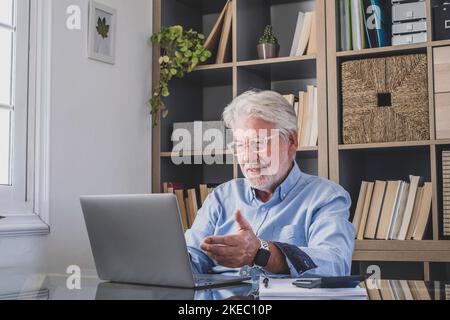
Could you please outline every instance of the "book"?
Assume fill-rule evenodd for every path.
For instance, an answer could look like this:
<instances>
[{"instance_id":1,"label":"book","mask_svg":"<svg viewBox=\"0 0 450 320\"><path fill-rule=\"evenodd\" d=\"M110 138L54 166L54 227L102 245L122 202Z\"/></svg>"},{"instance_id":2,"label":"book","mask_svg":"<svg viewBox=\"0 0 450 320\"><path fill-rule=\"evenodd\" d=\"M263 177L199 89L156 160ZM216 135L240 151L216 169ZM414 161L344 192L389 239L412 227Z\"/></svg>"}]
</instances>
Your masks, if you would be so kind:
<instances>
[{"instance_id":1,"label":"book","mask_svg":"<svg viewBox=\"0 0 450 320\"><path fill-rule=\"evenodd\" d=\"M400 190L397 201L396 206L393 217L392 218L392 222L391 222L388 235L387 240L393 240L395 236L396 232L398 233L402 220L408 196L409 190L409 183L402 181Z\"/></svg>"},{"instance_id":2,"label":"book","mask_svg":"<svg viewBox=\"0 0 450 320\"><path fill-rule=\"evenodd\" d=\"M199 186L200 196L202 206L203 205L208 195L208 186L204 184L203 184Z\"/></svg>"},{"instance_id":3,"label":"book","mask_svg":"<svg viewBox=\"0 0 450 320\"><path fill-rule=\"evenodd\" d=\"M308 94L308 104L304 106L308 109L307 116L305 119L306 121L305 130L305 135L301 137L303 139L302 143L302 147L308 147L312 146L311 143L312 133L314 118L315 109L317 109L315 106L315 100L317 100L314 96L314 86L307 86Z\"/></svg>"},{"instance_id":4,"label":"book","mask_svg":"<svg viewBox=\"0 0 450 320\"><path fill-rule=\"evenodd\" d=\"M366 48L366 42L364 30L364 21L363 17L364 17L362 5L362 0L350 0L351 8L352 32L352 42L354 50L361 50Z\"/></svg>"},{"instance_id":5,"label":"book","mask_svg":"<svg viewBox=\"0 0 450 320\"><path fill-rule=\"evenodd\" d=\"M420 300L431 300L431 297L429 292L424 281L417 281L409 280L408 283L411 290L411 292L415 300L419 301Z\"/></svg>"},{"instance_id":6,"label":"book","mask_svg":"<svg viewBox=\"0 0 450 320\"><path fill-rule=\"evenodd\" d=\"M297 116L298 120L298 141L299 147L301 147L302 137L302 131L303 125L304 113L305 97L306 93L302 91L300 91L298 95L299 95L299 99L298 114Z\"/></svg>"},{"instance_id":7,"label":"book","mask_svg":"<svg viewBox=\"0 0 450 320\"><path fill-rule=\"evenodd\" d=\"M186 204L184 200L184 191L182 190L175 190L175 193L180 211L180 214L184 231L188 230L189 226L187 210L186 209Z\"/></svg>"},{"instance_id":8,"label":"book","mask_svg":"<svg viewBox=\"0 0 450 320\"><path fill-rule=\"evenodd\" d=\"M340 36L340 49L343 51L349 51L353 49L352 42L352 32L351 13L350 0L339 0L339 14L340 20L339 18Z\"/></svg>"},{"instance_id":9,"label":"book","mask_svg":"<svg viewBox=\"0 0 450 320\"><path fill-rule=\"evenodd\" d=\"M313 12L306 12L305 15L304 19L300 37L295 56L302 56L305 54L309 41L311 33L313 16Z\"/></svg>"},{"instance_id":10,"label":"book","mask_svg":"<svg viewBox=\"0 0 450 320\"><path fill-rule=\"evenodd\" d=\"M290 53L290 56L296 56L298 46L301 35L305 17L305 13L300 11L298 14L297 22L295 31L292 45Z\"/></svg>"},{"instance_id":11,"label":"book","mask_svg":"<svg viewBox=\"0 0 450 320\"><path fill-rule=\"evenodd\" d=\"M417 221L414 230L412 238L414 240L422 240L425 234L425 232L429 219L431 210L432 196L432 183L425 183L422 197L420 205L419 213Z\"/></svg>"},{"instance_id":12,"label":"book","mask_svg":"<svg viewBox=\"0 0 450 320\"><path fill-rule=\"evenodd\" d=\"M367 188L366 194L365 196L363 209L361 219L361 221L357 235L357 239L359 240L363 240L364 238L364 234L367 222L367 220L370 208L375 183L371 182L369 182Z\"/></svg>"},{"instance_id":13,"label":"book","mask_svg":"<svg viewBox=\"0 0 450 320\"><path fill-rule=\"evenodd\" d=\"M287 100L290 105L294 107L295 101L295 95L293 94L289 94L287 95L283 95L283 97Z\"/></svg>"},{"instance_id":14,"label":"book","mask_svg":"<svg viewBox=\"0 0 450 320\"><path fill-rule=\"evenodd\" d=\"M364 238L371 239L375 239L380 215L384 199L385 191L387 183L384 181L376 181L373 193L372 199L368 216L367 220L367 224L364 233Z\"/></svg>"},{"instance_id":15,"label":"book","mask_svg":"<svg viewBox=\"0 0 450 320\"><path fill-rule=\"evenodd\" d=\"M419 215L420 205L422 198L424 189L423 187L419 187L417 191L415 202L410 224L407 231L406 240L411 240L413 236L415 225L417 224L417 220Z\"/></svg>"},{"instance_id":16,"label":"book","mask_svg":"<svg viewBox=\"0 0 450 320\"><path fill-rule=\"evenodd\" d=\"M314 147L312 146L317 146L318 142L318 122L319 124L318 117L318 111L319 113L318 106L318 91L317 87L313 87L313 103L312 105L313 109L313 113L311 118L309 146Z\"/></svg>"},{"instance_id":17,"label":"book","mask_svg":"<svg viewBox=\"0 0 450 320\"><path fill-rule=\"evenodd\" d=\"M303 97L303 103L302 110L303 108L302 120L300 137L301 139L299 143L300 147L306 147L309 140L308 133L308 124L310 116L310 90L307 90L309 91L305 93Z\"/></svg>"},{"instance_id":18,"label":"book","mask_svg":"<svg viewBox=\"0 0 450 320\"><path fill-rule=\"evenodd\" d=\"M360 191L356 208L352 224L357 232L358 232L361 222L366 195L368 188L369 183L365 181L363 181L361 185Z\"/></svg>"},{"instance_id":19,"label":"book","mask_svg":"<svg viewBox=\"0 0 450 320\"><path fill-rule=\"evenodd\" d=\"M231 35L233 15L233 4L234 3L230 2L226 5L227 9L225 16L220 40L218 48L216 60L216 64L221 64L229 60L229 56L231 41Z\"/></svg>"},{"instance_id":20,"label":"book","mask_svg":"<svg viewBox=\"0 0 450 320\"><path fill-rule=\"evenodd\" d=\"M380 220L377 232L377 239L387 240L390 227L392 222L397 201L399 195L402 182L400 181L389 181L387 184L385 199L383 203L382 209L380 217Z\"/></svg>"},{"instance_id":21,"label":"book","mask_svg":"<svg viewBox=\"0 0 450 320\"><path fill-rule=\"evenodd\" d=\"M311 28L309 40L307 48L307 55L315 55L317 52L317 21L316 12L314 11L310 14L312 15L311 22Z\"/></svg>"},{"instance_id":22,"label":"book","mask_svg":"<svg viewBox=\"0 0 450 320\"><path fill-rule=\"evenodd\" d=\"M192 226L194 224L195 220L198 210L197 198L195 189L189 189L187 192L188 197L187 198L188 207L187 205L188 211L188 213L190 226Z\"/></svg>"},{"instance_id":23,"label":"book","mask_svg":"<svg viewBox=\"0 0 450 320\"><path fill-rule=\"evenodd\" d=\"M225 16L227 12L228 6L230 1L228 0L225 5L218 18L205 42L204 47L205 48L210 51L213 52L217 50L217 48L223 26Z\"/></svg>"},{"instance_id":24,"label":"book","mask_svg":"<svg viewBox=\"0 0 450 320\"><path fill-rule=\"evenodd\" d=\"M383 300L391 301L395 300L395 299L392 287L390 282L388 281L381 281L381 287L380 289Z\"/></svg>"},{"instance_id":25,"label":"book","mask_svg":"<svg viewBox=\"0 0 450 320\"><path fill-rule=\"evenodd\" d=\"M381 0L363 0L364 24L365 33L367 41L367 46L370 48L375 48L389 46L391 45L392 33L392 17L391 19L392 6L389 1Z\"/></svg>"},{"instance_id":26,"label":"book","mask_svg":"<svg viewBox=\"0 0 450 320\"><path fill-rule=\"evenodd\" d=\"M422 178L418 176L410 176L410 185L408 197L405 209L400 227L398 231L395 235L395 239L400 240L406 240L407 233L409 226L411 222L416 197L419 184Z\"/></svg>"}]
</instances>

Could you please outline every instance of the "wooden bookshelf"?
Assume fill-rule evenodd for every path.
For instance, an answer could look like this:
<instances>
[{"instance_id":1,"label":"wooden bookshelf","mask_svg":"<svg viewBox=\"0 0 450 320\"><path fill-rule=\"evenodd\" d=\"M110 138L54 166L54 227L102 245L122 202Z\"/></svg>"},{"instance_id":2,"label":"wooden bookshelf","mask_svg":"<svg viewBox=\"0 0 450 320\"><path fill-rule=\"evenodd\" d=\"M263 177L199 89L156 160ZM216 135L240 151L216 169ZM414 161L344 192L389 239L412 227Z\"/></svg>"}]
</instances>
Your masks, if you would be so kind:
<instances>
[{"instance_id":1,"label":"wooden bookshelf","mask_svg":"<svg viewBox=\"0 0 450 320\"><path fill-rule=\"evenodd\" d=\"M224 108L235 97L251 88L275 90L283 94L297 93L309 84L317 85L319 97L319 140L318 147L299 148L297 160L304 172L325 177L342 185L350 192L353 201L352 216L355 207L360 185L362 179L406 179L409 174L420 174L433 183L432 219L428 236L425 241L356 241L354 263L379 262L420 263L424 279L433 278L436 264L450 262L450 241L445 241L439 233L440 219L438 193L439 187L438 166L441 149L450 145L450 140L436 140L435 128L433 62L432 56L433 48L450 45L450 40L432 41L431 10L431 0L427 0L428 42L410 45L341 52L337 50L336 1L310 0L233 0L232 59L228 63L202 65L184 79L175 81L171 86L171 97L165 101L170 110L168 117L160 120L160 125L153 130L152 179L154 192L160 192L162 182L183 182L189 187L196 187L200 184L218 184L243 176L235 159L228 165L191 165L175 166L171 164L172 146L170 139L173 123L199 120L210 121L219 121ZM381 57L409 53L427 53L428 60L431 136L429 140L357 145L343 145L341 137L341 109L339 77L339 66L342 61L372 57ZM160 30L161 25L181 24L185 27L191 27L207 35L227 0L154 0L154 31ZM298 57L288 57L299 10L304 11L316 10L318 31L317 54ZM266 24L272 24L281 46L280 58L257 60L256 44ZM153 59L153 83L157 84L159 50L155 47ZM178 155L185 157L202 156L201 152L193 152ZM225 150L217 154L227 157L233 157Z\"/></svg>"},{"instance_id":2,"label":"wooden bookshelf","mask_svg":"<svg viewBox=\"0 0 450 320\"><path fill-rule=\"evenodd\" d=\"M423 264L423 279L433 278L433 264L450 262L450 242L443 239L440 235L439 229L441 225L439 207L439 200L438 165L441 147L450 145L450 140L436 140L434 102L433 51L434 47L450 45L450 41L432 41L431 1L427 0L427 42L416 44L367 49L352 51L339 51L338 44L337 11L338 1L327 1L327 48L329 151L330 179L344 186L351 194L353 205L351 210L352 216L354 212L359 193L359 188L362 180L372 181L376 179L386 180L393 179L407 180L409 174L421 175L433 183L432 216L426 240L418 241L357 240L355 245L354 262L417 262ZM412 53L426 53L428 57L428 70L430 139L426 141L415 141L346 145L342 143L342 113L340 81L340 64L344 61L358 59L388 56Z\"/></svg>"},{"instance_id":3,"label":"wooden bookshelf","mask_svg":"<svg viewBox=\"0 0 450 320\"><path fill-rule=\"evenodd\" d=\"M194 165L174 166L170 164L172 145L170 141L171 128L175 122L205 121L220 121L222 111L233 98L252 88L276 90L282 94L297 94L301 90L306 91L306 85L314 85L318 86L319 112L319 142L317 147L303 147L298 150L297 160L304 172L328 178L328 150L326 80L325 0L233 0L232 53L231 61L221 64L208 64L199 66L183 80L176 80L171 89L171 96L166 101L170 111L168 117L160 120L160 125L153 130L153 192L160 192L162 181L185 182L190 186L197 186L202 183L211 184L219 184L242 176L238 165L234 158L231 165L214 165L212 169L205 165ZM154 0L154 31L160 30L161 25L181 24L185 27L191 27L207 35L227 0L210 1L206 0ZM312 11L317 10L318 54L290 57L289 53L297 20L298 11ZM280 57L272 59L261 60L257 58L256 45L266 24L272 24L281 46ZM158 80L158 66L159 50L155 48L154 53L153 84ZM195 157L202 156L203 152L188 152L176 156L183 157ZM216 154L231 157L230 153L225 150Z\"/></svg>"}]
</instances>

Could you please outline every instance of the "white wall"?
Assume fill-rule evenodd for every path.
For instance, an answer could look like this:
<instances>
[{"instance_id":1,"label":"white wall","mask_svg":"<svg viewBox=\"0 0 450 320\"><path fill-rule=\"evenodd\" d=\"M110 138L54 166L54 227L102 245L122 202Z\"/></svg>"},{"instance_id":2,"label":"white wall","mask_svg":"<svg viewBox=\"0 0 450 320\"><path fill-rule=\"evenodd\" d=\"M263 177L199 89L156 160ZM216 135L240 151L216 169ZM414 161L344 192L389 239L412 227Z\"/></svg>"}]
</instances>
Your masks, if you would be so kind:
<instances>
[{"instance_id":1,"label":"white wall","mask_svg":"<svg viewBox=\"0 0 450 320\"><path fill-rule=\"evenodd\" d=\"M151 123L146 106L151 84L151 50L146 43L151 31L152 0L101 0L118 10L118 23L116 43L116 62L114 66L88 59L86 55L88 0L53 0L52 76L50 205L51 235L42 237L0 238L0 267L34 267L51 272L63 273L68 265L76 264L84 268L94 267L90 248L79 203L79 196L86 194L147 193L151 191ZM74 3L82 8L82 31L69 31L66 27L66 8Z\"/></svg>"}]
</instances>

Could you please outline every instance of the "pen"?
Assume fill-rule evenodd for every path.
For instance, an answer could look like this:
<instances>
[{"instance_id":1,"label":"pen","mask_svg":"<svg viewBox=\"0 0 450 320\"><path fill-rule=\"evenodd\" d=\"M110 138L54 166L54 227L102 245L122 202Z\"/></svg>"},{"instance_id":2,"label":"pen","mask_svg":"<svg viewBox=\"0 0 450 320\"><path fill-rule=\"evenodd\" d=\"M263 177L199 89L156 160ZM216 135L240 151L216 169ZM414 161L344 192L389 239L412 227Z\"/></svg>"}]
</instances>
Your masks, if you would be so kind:
<instances>
[{"instance_id":1,"label":"pen","mask_svg":"<svg viewBox=\"0 0 450 320\"><path fill-rule=\"evenodd\" d=\"M264 278L263 283L264 283L264 287L267 288L268 288L269 282L269 278L265 277L267 278Z\"/></svg>"}]
</instances>

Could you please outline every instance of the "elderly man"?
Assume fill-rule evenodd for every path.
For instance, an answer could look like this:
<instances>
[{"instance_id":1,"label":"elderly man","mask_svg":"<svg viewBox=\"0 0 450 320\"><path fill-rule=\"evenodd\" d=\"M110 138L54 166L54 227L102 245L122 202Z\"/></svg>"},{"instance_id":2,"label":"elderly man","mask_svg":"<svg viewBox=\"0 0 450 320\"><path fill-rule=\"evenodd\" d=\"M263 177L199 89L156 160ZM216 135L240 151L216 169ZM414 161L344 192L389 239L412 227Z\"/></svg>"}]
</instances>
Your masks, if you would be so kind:
<instances>
[{"instance_id":1,"label":"elderly man","mask_svg":"<svg viewBox=\"0 0 450 320\"><path fill-rule=\"evenodd\" d=\"M270 91L250 91L236 98L225 110L223 115L226 125L233 130L234 141L230 146L235 153L245 179L238 179L219 186L206 200L191 229L185 233L194 271L200 273L222 273L248 275L252 270L261 271L267 274L286 275L297 277L305 275L342 276L350 274L355 232L352 224L348 221L351 202L349 195L342 187L324 179L303 173L295 161L298 144L298 122L293 108L280 94Z\"/></svg>"}]
</instances>

